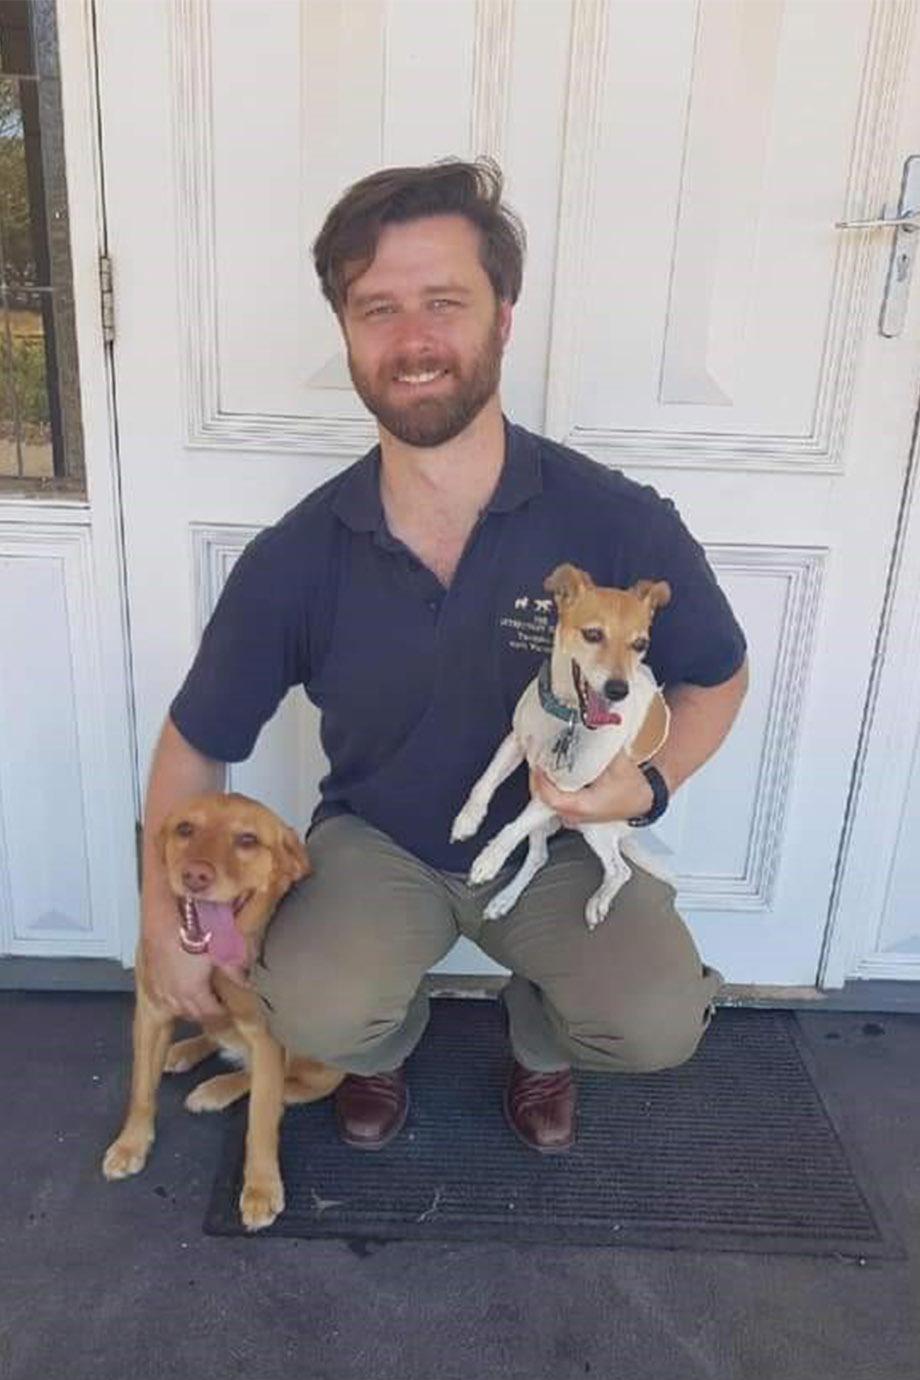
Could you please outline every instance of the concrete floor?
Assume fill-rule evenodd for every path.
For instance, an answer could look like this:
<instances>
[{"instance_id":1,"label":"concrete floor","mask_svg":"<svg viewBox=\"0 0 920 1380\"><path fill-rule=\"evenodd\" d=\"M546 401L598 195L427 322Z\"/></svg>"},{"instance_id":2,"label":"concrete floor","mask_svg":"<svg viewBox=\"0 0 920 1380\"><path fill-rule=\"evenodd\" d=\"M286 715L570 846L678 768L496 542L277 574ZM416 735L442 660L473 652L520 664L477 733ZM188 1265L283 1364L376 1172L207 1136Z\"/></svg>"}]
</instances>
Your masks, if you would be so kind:
<instances>
[{"instance_id":1,"label":"concrete floor","mask_svg":"<svg viewBox=\"0 0 920 1380\"><path fill-rule=\"evenodd\" d=\"M830 1258L618 1249L396 1244L358 1249L345 1243L206 1238L200 1227L222 1133L220 1117L190 1117L179 1105L195 1074L168 1081L163 1090L159 1142L143 1176L110 1186L98 1174L98 1158L118 1127L125 1087L131 1000L123 994L0 993L0 1084L5 1191L0 1196L0 1380L146 1380L199 1380L243 1375L252 1380L471 1380L565 1380L583 1376L642 1380L918 1380L920 1362L920 1015L809 1011L799 1016L822 1083L842 1110L845 1138L870 1170L908 1249L908 1260L858 1263Z\"/></svg>"}]
</instances>

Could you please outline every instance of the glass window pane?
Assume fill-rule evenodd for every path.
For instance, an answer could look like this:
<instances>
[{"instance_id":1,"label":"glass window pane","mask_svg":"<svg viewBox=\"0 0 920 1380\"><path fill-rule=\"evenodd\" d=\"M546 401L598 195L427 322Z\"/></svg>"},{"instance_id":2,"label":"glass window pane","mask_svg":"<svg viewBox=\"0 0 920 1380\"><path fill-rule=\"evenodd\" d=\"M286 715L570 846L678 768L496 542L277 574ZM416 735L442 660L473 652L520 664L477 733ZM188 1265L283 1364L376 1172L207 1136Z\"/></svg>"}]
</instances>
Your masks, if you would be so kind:
<instances>
[{"instance_id":1,"label":"glass window pane","mask_svg":"<svg viewBox=\"0 0 920 1380\"><path fill-rule=\"evenodd\" d=\"M46 247L45 215L38 114L37 90L34 82L0 78L0 270L4 284L15 286L33 285L51 285Z\"/></svg>"},{"instance_id":2,"label":"glass window pane","mask_svg":"<svg viewBox=\"0 0 920 1380\"><path fill-rule=\"evenodd\" d=\"M17 477L21 474L18 440L15 393L11 360L11 335L5 307L0 314L0 476Z\"/></svg>"},{"instance_id":3,"label":"glass window pane","mask_svg":"<svg viewBox=\"0 0 920 1380\"><path fill-rule=\"evenodd\" d=\"M4 73L23 74L34 74L33 50L28 0L4 0L0 5L0 68Z\"/></svg>"},{"instance_id":4,"label":"glass window pane","mask_svg":"<svg viewBox=\"0 0 920 1380\"><path fill-rule=\"evenodd\" d=\"M0 494L63 491L84 494L83 445L63 142L63 118L58 74L54 0L0 0Z\"/></svg>"},{"instance_id":5,"label":"glass window pane","mask_svg":"<svg viewBox=\"0 0 920 1380\"><path fill-rule=\"evenodd\" d=\"M6 314L9 332L9 358L17 423L21 474L32 479L52 477L55 472L51 423L52 391L49 387L49 378L53 378L53 330L51 321L52 301L50 294L31 292L9 293L9 303Z\"/></svg>"}]
</instances>

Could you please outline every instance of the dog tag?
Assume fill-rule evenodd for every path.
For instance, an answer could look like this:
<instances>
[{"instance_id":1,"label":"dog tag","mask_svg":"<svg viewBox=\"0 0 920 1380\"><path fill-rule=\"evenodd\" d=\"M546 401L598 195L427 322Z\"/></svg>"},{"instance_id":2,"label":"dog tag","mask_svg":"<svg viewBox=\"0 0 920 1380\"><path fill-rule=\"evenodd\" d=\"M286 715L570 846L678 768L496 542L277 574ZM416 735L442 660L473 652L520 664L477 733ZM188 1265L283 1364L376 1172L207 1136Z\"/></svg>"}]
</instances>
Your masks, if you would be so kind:
<instances>
[{"instance_id":1,"label":"dog tag","mask_svg":"<svg viewBox=\"0 0 920 1380\"><path fill-rule=\"evenodd\" d=\"M571 771L574 764L575 725L571 721L558 735L552 746L553 762L555 770L559 771L563 769Z\"/></svg>"}]
</instances>

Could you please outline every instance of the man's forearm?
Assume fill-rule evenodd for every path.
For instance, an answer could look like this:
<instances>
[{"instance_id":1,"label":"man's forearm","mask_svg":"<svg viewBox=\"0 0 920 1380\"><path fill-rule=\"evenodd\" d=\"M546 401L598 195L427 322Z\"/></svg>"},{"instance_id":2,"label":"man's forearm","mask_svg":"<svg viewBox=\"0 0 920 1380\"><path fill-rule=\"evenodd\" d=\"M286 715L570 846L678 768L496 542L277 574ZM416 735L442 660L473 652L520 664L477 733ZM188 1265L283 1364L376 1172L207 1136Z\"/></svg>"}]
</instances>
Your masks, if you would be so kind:
<instances>
[{"instance_id":1,"label":"man's forearm","mask_svg":"<svg viewBox=\"0 0 920 1380\"><path fill-rule=\"evenodd\" d=\"M662 773L672 793L714 754L727 735L735 719L748 687L748 664L747 659L728 681L714 687L701 687L682 683L665 691L664 695L671 712L671 723L667 741L651 762Z\"/></svg>"},{"instance_id":2,"label":"man's forearm","mask_svg":"<svg viewBox=\"0 0 920 1380\"><path fill-rule=\"evenodd\" d=\"M160 737L152 764L145 806L142 872L143 880L143 916L145 925L157 925L165 914L171 918L172 903L157 845L157 838L162 821L183 800L200 793L223 790L226 773L225 765L203 756L182 737L171 721L167 720Z\"/></svg>"}]
</instances>

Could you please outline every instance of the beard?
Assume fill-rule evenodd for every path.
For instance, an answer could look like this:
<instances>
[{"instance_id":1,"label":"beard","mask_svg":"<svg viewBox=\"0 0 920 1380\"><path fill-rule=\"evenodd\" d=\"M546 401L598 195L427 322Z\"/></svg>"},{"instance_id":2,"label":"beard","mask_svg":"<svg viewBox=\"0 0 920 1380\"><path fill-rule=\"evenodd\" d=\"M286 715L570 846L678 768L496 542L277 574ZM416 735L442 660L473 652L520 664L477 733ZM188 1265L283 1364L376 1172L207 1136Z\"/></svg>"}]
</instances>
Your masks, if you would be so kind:
<instances>
[{"instance_id":1,"label":"beard","mask_svg":"<svg viewBox=\"0 0 920 1380\"><path fill-rule=\"evenodd\" d=\"M459 435L479 413L498 389L503 348L498 310L486 339L466 369L454 358L398 358L379 372L376 379L359 368L348 347L348 364L355 389L367 409L388 432L406 444L422 448L437 447ZM401 373L411 374L429 371L434 369L447 370L456 383L454 389L448 394L425 396L396 403L389 400L387 394L391 380Z\"/></svg>"}]
</instances>

